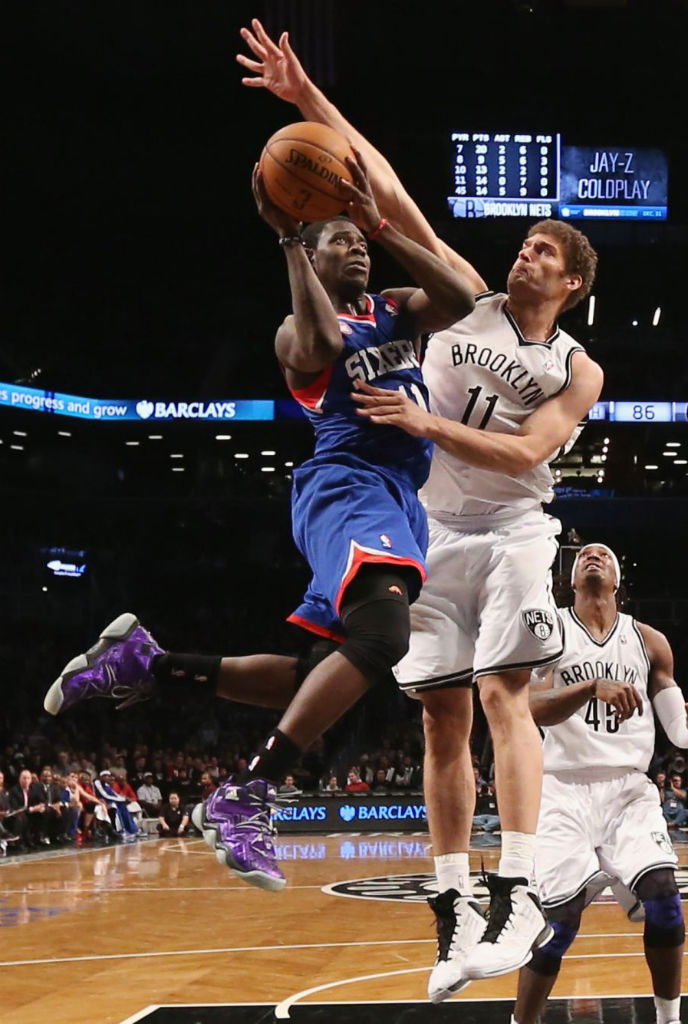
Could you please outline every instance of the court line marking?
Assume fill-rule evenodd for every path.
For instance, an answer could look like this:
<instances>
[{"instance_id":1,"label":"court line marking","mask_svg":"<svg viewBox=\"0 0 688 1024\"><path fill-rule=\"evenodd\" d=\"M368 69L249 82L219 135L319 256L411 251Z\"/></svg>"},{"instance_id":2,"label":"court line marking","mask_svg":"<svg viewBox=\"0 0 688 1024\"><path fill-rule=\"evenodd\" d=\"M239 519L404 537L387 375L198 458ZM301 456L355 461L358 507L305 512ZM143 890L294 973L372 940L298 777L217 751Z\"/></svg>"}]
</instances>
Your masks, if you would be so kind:
<instances>
[{"instance_id":1,"label":"court line marking","mask_svg":"<svg viewBox=\"0 0 688 1024\"><path fill-rule=\"evenodd\" d=\"M281 1001L275 1008L275 1019L290 1019L290 1010L292 1006L309 996L343 985L395 976L417 973L424 970L429 971L432 967L397 970L347 978L313 987L294 994ZM455 1003L496 1002L509 1002L513 1000L503 997L488 997L481 999L470 998L456 999ZM388 1003L406 1002L422 1003L428 1000L352 1000L351 1003ZM644 998L648 993L618 996L608 995L590 997L599 999L622 998ZM569 996L557 995L555 999L581 999L580 993L578 996ZM349 1001L338 1001L338 1005L346 1005ZM327 1002L308 1005L331 1005ZM608 953L599 955L608 958ZM567 959L576 959L576 957L567 957Z\"/></svg>"},{"instance_id":2,"label":"court line marking","mask_svg":"<svg viewBox=\"0 0 688 1024\"><path fill-rule=\"evenodd\" d=\"M76 962L87 962L137 958L198 955L203 954L218 954L267 951L268 952L310 949L343 948L361 946L395 945L425 943L436 944L436 939L420 939L396 940L383 939L379 940L360 940L349 942L342 942L236 947L231 947L126 953L87 955L70 957L7 961L0 961L0 967L41 965Z\"/></svg>"},{"instance_id":3,"label":"court line marking","mask_svg":"<svg viewBox=\"0 0 688 1024\"><path fill-rule=\"evenodd\" d=\"M152 1012L162 1008L160 1005L151 1005L120 1022L120 1024L136 1024L146 1018Z\"/></svg>"},{"instance_id":4,"label":"court line marking","mask_svg":"<svg viewBox=\"0 0 688 1024\"><path fill-rule=\"evenodd\" d=\"M309 988L294 994L277 1004L274 1011L276 1019L289 1019L291 1006L308 996L342 985L358 982L414 973L431 971L433 967L422 967L383 972L343 979Z\"/></svg>"},{"instance_id":5,"label":"court line marking","mask_svg":"<svg viewBox=\"0 0 688 1024\"><path fill-rule=\"evenodd\" d=\"M142 1015L159 1009L186 1009L227 1008L240 1006L261 1007L274 1007L275 1003L259 1003L247 1002L176 1004L156 1004L149 1006L118 1024L134 1024L143 1019ZM329 1000L325 1002L313 1002L308 1005L319 1007L381 1004L388 1005L427 1004L428 1000L418 999L368 1000ZM602 996L558 995L550 996L548 1003L559 1001L578 1001L586 999L595 998L601 1001L613 999L640 998L650 999L651 995L644 993L625 993L621 994L607 994ZM490 1002L501 1003L513 1002L513 998L497 997L484 997L480 999L470 998L461 999L462 1003Z\"/></svg>"},{"instance_id":6,"label":"court line marking","mask_svg":"<svg viewBox=\"0 0 688 1024\"><path fill-rule=\"evenodd\" d=\"M289 951L303 949L316 949L427 944L436 944L436 939L419 939L397 940L382 939L361 941L261 946L210 948L89 955L23 960L0 961L0 967L49 965L64 963L105 961L124 959L136 959L234 953ZM567 954L567 960L579 960L609 958L608 952L597 954ZM613 955L618 958L644 957L644 951L637 952L618 952ZM413 970L432 970L431 965ZM629 933L620 933L618 937L628 937ZM406 973L402 971L393 973Z\"/></svg>"}]
</instances>

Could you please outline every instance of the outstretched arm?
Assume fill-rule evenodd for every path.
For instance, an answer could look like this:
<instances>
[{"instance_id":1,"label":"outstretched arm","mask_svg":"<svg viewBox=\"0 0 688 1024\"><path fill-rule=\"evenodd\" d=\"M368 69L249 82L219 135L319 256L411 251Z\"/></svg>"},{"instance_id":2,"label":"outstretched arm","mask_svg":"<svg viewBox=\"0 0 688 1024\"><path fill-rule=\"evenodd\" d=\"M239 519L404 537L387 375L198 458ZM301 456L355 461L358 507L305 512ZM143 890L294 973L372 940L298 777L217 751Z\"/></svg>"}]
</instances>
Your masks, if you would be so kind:
<instances>
[{"instance_id":1,"label":"outstretched arm","mask_svg":"<svg viewBox=\"0 0 688 1024\"><path fill-rule=\"evenodd\" d=\"M397 425L413 435L427 437L450 454L473 466L513 476L517 476L547 460L563 446L599 396L603 378L601 368L580 351L573 356L571 384L562 393L547 400L526 419L517 433L513 434L478 429L425 411L396 392L385 392L365 384L358 384L359 394L354 396L360 407L358 413L376 423Z\"/></svg>"},{"instance_id":2,"label":"outstretched arm","mask_svg":"<svg viewBox=\"0 0 688 1024\"><path fill-rule=\"evenodd\" d=\"M486 283L471 264L439 239L427 220L406 190L389 162L342 114L309 78L291 47L287 32L281 34L278 45L273 41L257 19L252 19L252 30L243 27L240 34L257 59L238 53L236 61L254 74L241 80L249 88L265 88L280 98L297 106L305 119L328 125L346 137L363 156L375 197L381 212L400 232L425 247L464 276L475 295L486 290Z\"/></svg>"}]
</instances>

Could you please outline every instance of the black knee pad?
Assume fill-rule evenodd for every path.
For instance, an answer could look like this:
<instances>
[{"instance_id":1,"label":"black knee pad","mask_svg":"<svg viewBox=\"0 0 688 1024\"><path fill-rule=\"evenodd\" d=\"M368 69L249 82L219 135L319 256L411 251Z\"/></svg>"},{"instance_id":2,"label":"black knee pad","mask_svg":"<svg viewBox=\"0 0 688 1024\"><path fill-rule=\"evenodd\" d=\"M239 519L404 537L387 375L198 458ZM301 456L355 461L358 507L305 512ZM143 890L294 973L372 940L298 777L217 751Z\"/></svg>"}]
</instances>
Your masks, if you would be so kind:
<instances>
[{"instance_id":1,"label":"black knee pad","mask_svg":"<svg viewBox=\"0 0 688 1024\"><path fill-rule=\"evenodd\" d=\"M642 902L645 909L644 943L648 948L675 948L683 944L685 937L685 929L682 908L674 871L670 868L658 868L643 875L635 887L635 891Z\"/></svg>"},{"instance_id":2,"label":"black knee pad","mask_svg":"<svg viewBox=\"0 0 688 1024\"><path fill-rule=\"evenodd\" d=\"M548 919L554 930L554 935L545 945L534 950L532 959L527 966L536 973L550 977L559 973L563 957L575 939L580 926L581 916L585 901L585 890L565 903L558 906L546 909Z\"/></svg>"},{"instance_id":3,"label":"black knee pad","mask_svg":"<svg viewBox=\"0 0 688 1024\"><path fill-rule=\"evenodd\" d=\"M397 664L408 650L410 633L409 596L407 579L403 573L391 571L388 566L369 566L362 569L346 590L340 616L346 627L347 637L339 650L365 677L371 684L380 680Z\"/></svg>"}]
</instances>

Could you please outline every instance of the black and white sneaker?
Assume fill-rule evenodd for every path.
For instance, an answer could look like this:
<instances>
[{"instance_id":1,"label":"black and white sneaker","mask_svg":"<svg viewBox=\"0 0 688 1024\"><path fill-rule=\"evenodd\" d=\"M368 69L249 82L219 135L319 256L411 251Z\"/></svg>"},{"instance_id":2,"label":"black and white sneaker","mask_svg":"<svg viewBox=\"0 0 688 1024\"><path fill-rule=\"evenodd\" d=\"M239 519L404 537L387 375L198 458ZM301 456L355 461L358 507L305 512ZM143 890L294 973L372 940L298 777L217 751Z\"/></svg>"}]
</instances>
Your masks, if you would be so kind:
<instances>
[{"instance_id":1,"label":"black and white sneaker","mask_svg":"<svg viewBox=\"0 0 688 1024\"><path fill-rule=\"evenodd\" d=\"M427 901L435 914L438 940L438 953L428 984L428 996L432 1003L438 1003L466 987L469 983L462 970L465 952L478 943L482 937L487 923L480 906L473 899L460 895L456 890L450 889Z\"/></svg>"},{"instance_id":2,"label":"black and white sneaker","mask_svg":"<svg viewBox=\"0 0 688 1024\"><path fill-rule=\"evenodd\" d=\"M525 878L510 878L491 875L486 879L491 898L487 927L481 941L466 954L463 965L464 977L473 980L489 978L507 973L522 967L532 959L533 948L545 945L552 937L554 932L543 911L537 896Z\"/></svg>"}]
</instances>

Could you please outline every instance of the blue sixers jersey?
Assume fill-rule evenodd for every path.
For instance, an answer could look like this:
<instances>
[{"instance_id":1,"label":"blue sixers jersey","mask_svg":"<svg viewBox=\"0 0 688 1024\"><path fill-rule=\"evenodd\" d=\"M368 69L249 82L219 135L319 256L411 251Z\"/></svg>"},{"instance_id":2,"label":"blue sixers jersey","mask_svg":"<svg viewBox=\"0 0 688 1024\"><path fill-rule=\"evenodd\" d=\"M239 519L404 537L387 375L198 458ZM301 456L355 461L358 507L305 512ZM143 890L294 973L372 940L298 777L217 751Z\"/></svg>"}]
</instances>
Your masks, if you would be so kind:
<instances>
[{"instance_id":1,"label":"blue sixers jersey","mask_svg":"<svg viewBox=\"0 0 688 1024\"><path fill-rule=\"evenodd\" d=\"M291 391L314 427L316 438L315 457L347 453L406 477L413 490L420 488L428 477L433 442L410 435L400 428L373 424L357 415L357 404L351 397L355 380L359 380L386 389L401 390L419 405L428 408L428 396L414 347L414 330L409 318L399 313L397 301L378 295L365 294L366 313L359 315L337 314L345 347L337 360L323 371L314 383L305 388Z\"/></svg>"}]
</instances>

